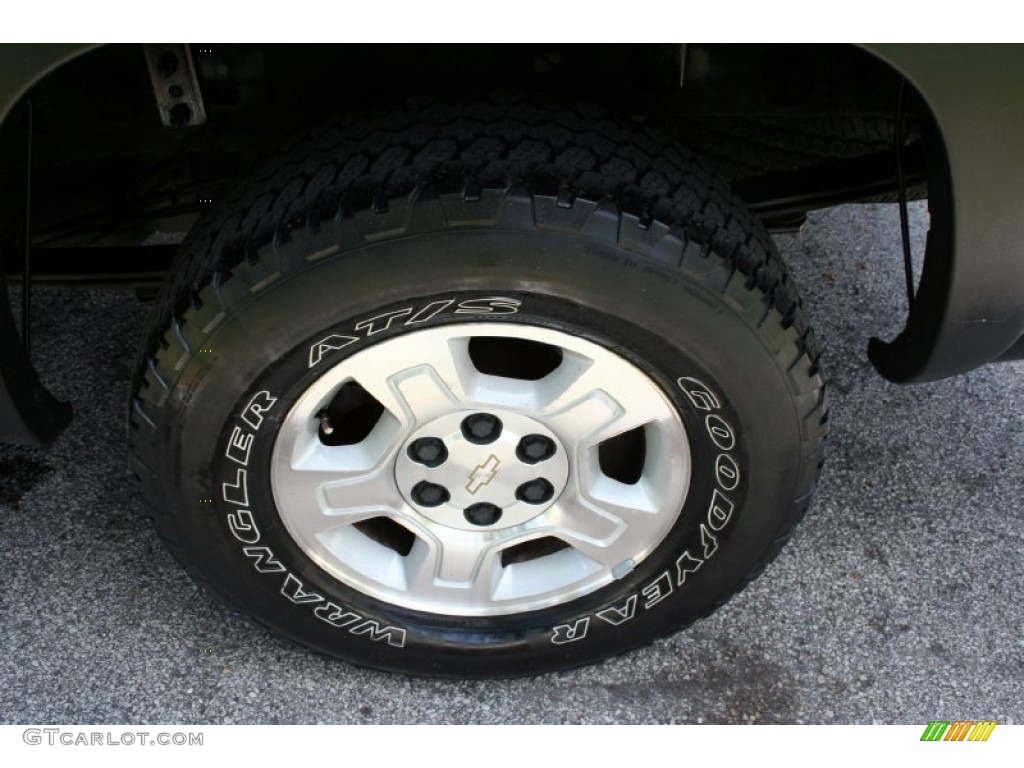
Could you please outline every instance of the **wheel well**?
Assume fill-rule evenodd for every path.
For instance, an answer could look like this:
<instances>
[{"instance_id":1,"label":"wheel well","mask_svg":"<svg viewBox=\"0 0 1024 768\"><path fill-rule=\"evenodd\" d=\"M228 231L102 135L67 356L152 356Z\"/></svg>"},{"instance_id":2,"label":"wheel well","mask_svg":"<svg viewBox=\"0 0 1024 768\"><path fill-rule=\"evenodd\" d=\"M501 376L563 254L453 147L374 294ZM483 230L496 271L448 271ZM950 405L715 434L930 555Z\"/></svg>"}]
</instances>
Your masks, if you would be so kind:
<instances>
[{"instance_id":1,"label":"wheel well","mask_svg":"<svg viewBox=\"0 0 1024 768\"><path fill-rule=\"evenodd\" d=\"M163 279L176 246L204 210L224 194L233 178L300 132L333 115L427 91L467 94L525 91L563 101L599 103L674 134L726 180L771 229L797 226L806 210L847 201L887 199L896 189L891 154L900 74L868 51L849 45L720 45L686 44L572 45L305 45L197 44L190 46L207 120L194 127L168 127L162 123L143 45L100 45L51 68L6 113L0 129L0 240L9 276L23 271L26 179L31 179L31 247L34 277L38 282L156 286ZM924 195L928 179L921 144L941 147L941 141L922 142L931 117L922 100L911 99L906 124L908 172L914 194ZM944 162L935 163L944 192L949 187ZM948 261L948 248L936 250Z\"/></svg>"},{"instance_id":2,"label":"wheel well","mask_svg":"<svg viewBox=\"0 0 1024 768\"><path fill-rule=\"evenodd\" d=\"M309 125L360 106L425 91L491 92L510 89L547 93L564 100L600 102L673 132L730 181L764 218L795 216L810 208L891 193L893 183L887 167L863 185L863 164L833 165L852 158L874 156L891 146L898 75L872 55L851 45L334 45L195 44L191 47L208 119L202 127L172 128L161 125L142 45L106 45L87 52L46 76L29 92L34 118L33 183L33 242L39 247L139 244L156 231L184 232L235 175ZM17 172L23 138L19 109L13 109L0 136L0 147ZM788 203L780 208L775 191L785 188ZM917 115L910 114L908 135L915 136Z\"/></svg>"}]
</instances>

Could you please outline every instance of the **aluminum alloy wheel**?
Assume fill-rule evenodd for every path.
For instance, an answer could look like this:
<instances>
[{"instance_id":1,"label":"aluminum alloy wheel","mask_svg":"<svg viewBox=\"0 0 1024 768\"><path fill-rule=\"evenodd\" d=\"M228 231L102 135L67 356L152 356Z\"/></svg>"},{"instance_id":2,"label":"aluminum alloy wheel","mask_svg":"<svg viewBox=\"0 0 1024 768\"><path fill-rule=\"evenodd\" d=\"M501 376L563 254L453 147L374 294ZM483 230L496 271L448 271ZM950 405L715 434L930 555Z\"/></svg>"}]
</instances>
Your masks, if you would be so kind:
<instances>
[{"instance_id":1,"label":"aluminum alloy wheel","mask_svg":"<svg viewBox=\"0 0 1024 768\"><path fill-rule=\"evenodd\" d=\"M451 324L415 331L380 342L336 364L301 395L284 420L272 453L272 487L277 509L290 535L310 558L333 577L380 601L435 614L470 616L505 615L557 605L589 593L627 574L655 549L675 523L688 491L691 466L689 444L679 416L662 390L634 364L602 346L559 331L516 323ZM519 376L503 368L500 375L481 363L475 349L509 341L519 344L516 355L528 363L532 349L555 361L538 373L534 365ZM340 426L326 420L338 396L354 390L360 392L374 423L334 440ZM607 468L605 457L627 437L634 466L629 477Z\"/></svg>"}]
</instances>

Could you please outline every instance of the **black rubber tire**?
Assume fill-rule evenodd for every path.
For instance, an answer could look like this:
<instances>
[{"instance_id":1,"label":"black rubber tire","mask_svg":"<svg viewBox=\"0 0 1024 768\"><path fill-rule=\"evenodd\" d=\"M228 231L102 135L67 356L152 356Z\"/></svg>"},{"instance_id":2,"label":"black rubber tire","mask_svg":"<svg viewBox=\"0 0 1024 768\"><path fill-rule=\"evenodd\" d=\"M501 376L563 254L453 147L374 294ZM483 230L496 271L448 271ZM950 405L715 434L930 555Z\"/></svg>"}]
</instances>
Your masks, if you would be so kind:
<instances>
[{"instance_id":1,"label":"black rubber tire","mask_svg":"<svg viewBox=\"0 0 1024 768\"><path fill-rule=\"evenodd\" d=\"M613 118L597 107L571 107L508 95L477 101L426 99L321 126L241 181L191 232L155 308L154 327L139 360L130 411L131 440L142 493L157 530L196 581L262 626L314 650L364 666L423 675L465 677L526 675L581 665L646 644L712 611L765 567L805 512L822 463L827 412L818 348L791 282L762 228L727 189L668 137L639 123ZM487 618L444 617L383 604L328 576L303 553L280 524L266 472L276 428L294 400L321 372L309 362L310 344L396 307L432 303L440 298L461 302L499 297L519 308L513 319L582 335L625 356L659 384L683 419L693 451L693 481L677 522L659 546L628 575L590 594L541 611ZM235 429L252 436L245 515L224 489L237 481L237 467L223 455ZM397 324L324 356L324 366L409 329ZM711 415L728 423L735 440L708 431ZM254 396L263 407L255 421L242 419ZM359 617L340 627L329 622L340 611ZM466 319L441 311L428 325ZM477 315L474 320L502 323L508 316Z\"/></svg>"}]
</instances>

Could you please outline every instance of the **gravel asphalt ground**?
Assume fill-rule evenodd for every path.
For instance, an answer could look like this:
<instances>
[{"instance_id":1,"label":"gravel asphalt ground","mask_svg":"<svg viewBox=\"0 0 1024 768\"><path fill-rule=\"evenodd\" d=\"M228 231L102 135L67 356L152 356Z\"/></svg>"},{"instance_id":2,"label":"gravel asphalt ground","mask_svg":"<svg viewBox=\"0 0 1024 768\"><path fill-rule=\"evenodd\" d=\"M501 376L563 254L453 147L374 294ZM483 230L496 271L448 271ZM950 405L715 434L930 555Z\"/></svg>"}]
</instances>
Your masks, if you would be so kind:
<instances>
[{"instance_id":1,"label":"gravel asphalt ground","mask_svg":"<svg viewBox=\"0 0 1024 768\"><path fill-rule=\"evenodd\" d=\"M894 336L905 313L896 207L866 205L816 213L800 235L778 238L823 342L832 400L830 454L812 510L778 560L757 581L711 617L644 650L587 669L516 681L452 682L412 679L353 668L300 651L254 628L197 589L166 551L143 516L128 470L124 406L137 338L146 323L147 307L124 291L40 291L35 301L34 355L45 381L77 410L73 426L50 449L0 448L0 723L907 723L962 719L1024 722L1024 471L1024 363L994 366L951 380L908 388L887 384L874 373L863 353L869 335ZM914 206L914 248L923 251L924 210Z\"/></svg>"}]
</instances>

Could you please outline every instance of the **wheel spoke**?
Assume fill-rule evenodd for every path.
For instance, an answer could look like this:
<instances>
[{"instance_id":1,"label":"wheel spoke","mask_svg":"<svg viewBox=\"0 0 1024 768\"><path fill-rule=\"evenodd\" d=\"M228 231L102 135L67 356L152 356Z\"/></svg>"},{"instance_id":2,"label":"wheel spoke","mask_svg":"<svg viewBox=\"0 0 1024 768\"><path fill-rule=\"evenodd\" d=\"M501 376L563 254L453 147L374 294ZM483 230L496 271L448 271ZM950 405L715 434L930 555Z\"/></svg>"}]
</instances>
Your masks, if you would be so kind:
<instances>
[{"instance_id":1,"label":"wheel spoke","mask_svg":"<svg viewBox=\"0 0 1024 768\"><path fill-rule=\"evenodd\" d=\"M327 446L317 443L293 463L291 472L276 477L274 492L279 504L295 510L296 521L309 533L314 534L344 524L349 524L382 514L399 515L403 502L390 476L389 454L385 453L377 457L375 463L367 468L357 465L368 463L374 453L361 444L357 446Z\"/></svg>"},{"instance_id":2,"label":"wheel spoke","mask_svg":"<svg viewBox=\"0 0 1024 768\"><path fill-rule=\"evenodd\" d=\"M571 496L561 500L549 510L544 519L552 526L550 534L559 538L603 565L615 565L607 561L614 557L613 551L617 549L614 545L625 529L626 524L622 518L589 501Z\"/></svg>"},{"instance_id":3,"label":"wheel spoke","mask_svg":"<svg viewBox=\"0 0 1024 768\"><path fill-rule=\"evenodd\" d=\"M621 406L606 393L600 390L593 390L583 395L579 400L570 403L557 410L553 410L546 420L547 425L569 445L575 445L578 451L601 440L601 435L605 434L623 418L625 414ZM620 431L627 431L627 427Z\"/></svg>"},{"instance_id":4,"label":"wheel spoke","mask_svg":"<svg viewBox=\"0 0 1024 768\"><path fill-rule=\"evenodd\" d=\"M303 528L306 535L314 538L320 534L338 528L379 516L380 510L362 509L326 509L315 501L306 504L294 503L290 510L292 521Z\"/></svg>"},{"instance_id":5,"label":"wheel spoke","mask_svg":"<svg viewBox=\"0 0 1024 768\"><path fill-rule=\"evenodd\" d=\"M364 473L385 465L395 452L394 439L397 432L393 422L382 419L364 440L352 445L327 445L321 441L317 432L312 426L297 438L290 462L291 469L300 472L322 472L343 479Z\"/></svg>"},{"instance_id":6,"label":"wheel spoke","mask_svg":"<svg viewBox=\"0 0 1024 768\"><path fill-rule=\"evenodd\" d=\"M452 529L436 529L429 538L419 539L407 559L408 589L420 595L450 589L460 589L465 597L490 601L494 588L497 550L496 546L481 547L482 534Z\"/></svg>"},{"instance_id":7,"label":"wheel spoke","mask_svg":"<svg viewBox=\"0 0 1024 768\"><path fill-rule=\"evenodd\" d=\"M388 382L404 413L413 424L422 424L457 407L458 399L441 378L435 369L429 366L421 366L401 372L391 377Z\"/></svg>"},{"instance_id":8,"label":"wheel spoke","mask_svg":"<svg viewBox=\"0 0 1024 768\"><path fill-rule=\"evenodd\" d=\"M344 479L330 480L322 484L320 493L327 509L333 514L358 514L364 511L373 512L389 512L397 516L404 502L391 478L391 470L389 466L381 465L370 472Z\"/></svg>"},{"instance_id":9,"label":"wheel spoke","mask_svg":"<svg viewBox=\"0 0 1024 768\"><path fill-rule=\"evenodd\" d=\"M411 428L458 408L465 398L462 380L462 370L472 366L467 353L457 344L441 343L428 346L410 346L404 356L405 364L396 372L393 359L381 359L384 355L370 355L357 366L353 366L352 374L356 381L372 395L406 427Z\"/></svg>"},{"instance_id":10,"label":"wheel spoke","mask_svg":"<svg viewBox=\"0 0 1024 768\"><path fill-rule=\"evenodd\" d=\"M575 365L555 374L548 386L553 393L542 412L546 423L568 443L582 449L656 420L664 413L657 402L650 402L649 389L640 391L647 397L640 397L632 390L637 388L632 381L623 381L620 371L606 371L606 366L595 364L585 368Z\"/></svg>"}]
</instances>

